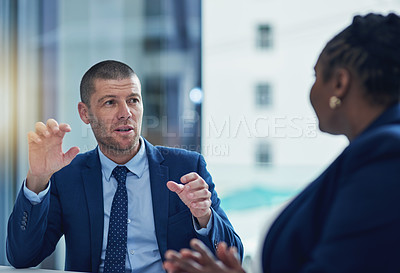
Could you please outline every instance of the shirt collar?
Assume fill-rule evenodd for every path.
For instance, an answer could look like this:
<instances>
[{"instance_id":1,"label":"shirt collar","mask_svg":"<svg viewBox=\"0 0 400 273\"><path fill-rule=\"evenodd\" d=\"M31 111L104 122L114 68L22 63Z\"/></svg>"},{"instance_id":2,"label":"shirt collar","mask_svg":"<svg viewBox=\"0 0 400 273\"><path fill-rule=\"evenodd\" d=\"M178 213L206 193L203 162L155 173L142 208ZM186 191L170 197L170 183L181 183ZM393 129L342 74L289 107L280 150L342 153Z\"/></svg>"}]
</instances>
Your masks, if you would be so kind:
<instances>
[{"instance_id":1,"label":"shirt collar","mask_svg":"<svg viewBox=\"0 0 400 273\"><path fill-rule=\"evenodd\" d=\"M129 161L125 164L124 164L128 169L131 172L139 178L141 178L144 173L146 165L146 159L145 144L141 136L139 140L140 142L140 148L137 154ZM112 174L112 172L117 165L118 167L118 164L109 159L109 158L102 153L99 147L97 147L99 153L99 157L101 165L102 171L103 176L105 177L107 182L109 182Z\"/></svg>"}]
</instances>

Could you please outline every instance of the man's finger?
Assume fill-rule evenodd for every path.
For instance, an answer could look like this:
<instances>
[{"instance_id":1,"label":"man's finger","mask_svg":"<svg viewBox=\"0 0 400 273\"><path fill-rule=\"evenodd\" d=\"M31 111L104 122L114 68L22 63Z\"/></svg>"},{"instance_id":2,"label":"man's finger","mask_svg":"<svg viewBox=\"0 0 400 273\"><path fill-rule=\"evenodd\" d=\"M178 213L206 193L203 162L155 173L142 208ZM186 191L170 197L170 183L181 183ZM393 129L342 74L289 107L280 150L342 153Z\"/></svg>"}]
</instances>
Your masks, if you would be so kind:
<instances>
[{"instance_id":1,"label":"man's finger","mask_svg":"<svg viewBox=\"0 0 400 273\"><path fill-rule=\"evenodd\" d=\"M180 184L177 183L172 181L168 181L167 184L167 186L169 190L178 194L180 194L184 189L184 185Z\"/></svg>"},{"instance_id":2,"label":"man's finger","mask_svg":"<svg viewBox=\"0 0 400 273\"><path fill-rule=\"evenodd\" d=\"M201 178L196 172L192 172L190 173L189 173L181 177L181 182L185 184L193 181L199 178Z\"/></svg>"},{"instance_id":3,"label":"man's finger","mask_svg":"<svg viewBox=\"0 0 400 273\"><path fill-rule=\"evenodd\" d=\"M40 122L36 122L35 126L35 130L36 134L46 137L50 136L50 133L47 126L44 123Z\"/></svg>"},{"instance_id":4,"label":"man's finger","mask_svg":"<svg viewBox=\"0 0 400 273\"><path fill-rule=\"evenodd\" d=\"M190 185L191 190L195 190L204 189L208 190L209 186L204 180L204 179L200 177L197 173L191 173L181 177L181 182L186 185Z\"/></svg>"},{"instance_id":5,"label":"man's finger","mask_svg":"<svg viewBox=\"0 0 400 273\"><path fill-rule=\"evenodd\" d=\"M57 121L53 119L48 119L46 125L53 134L57 134L59 131L59 126Z\"/></svg>"},{"instance_id":6,"label":"man's finger","mask_svg":"<svg viewBox=\"0 0 400 273\"><path fill-rule=\"evenodd\" d=\"M192 200L209 199L211 198L211 192L207 189L203 188L199 190L192 190L192 184L191 186L191 190L189 194L188 193L188 197L192 199Z\"/></svg>"},{"instance_id":7,"label":"man's finger","mask_svg":"<svg viewBox=\"0 0 400 273\"><path fill-rule=\"evenodd\" d=\"M196 201L191 202L190 207L191 208L195 209L204 210L206 211L209 207L210 209L211 204L211 200L210 199L206 199L208 200Z\"/></svg>"},{"instance_id":8,"label":"man's finger","mask_svg":"<svg viewBox=\"0 0 400 273\"><path fill-rule=\"evenodd\" d=\"M64 132L70 132L71 130L71 129L70 125L65 123L61 123L59 126L59 129Z\"/></svg>"},{"instance_id":9,"label":"man's finger","mask_svg":"<svg viewBox=\"0 0 400 273\"><path fill-rule=\"evenodd\" d=\"M62 138L64 137L66 133L71 131L71 127L67 124L65 123L61 123L60 125L59 123L57 135L58 136Z\"/></svg>"},{"instance_id":10,"label":"man's finger","mask_svg":"<svg viewBox=\"0 0 400 273\"><path fill-rule=\"evenodd\" d=\"M33 142L37 144L39 144L43 141L41 139L35 132L31 131L29 132L28 132L27 136L28 140L28 144L29 144Z\"/></svg>"}]
</instances>

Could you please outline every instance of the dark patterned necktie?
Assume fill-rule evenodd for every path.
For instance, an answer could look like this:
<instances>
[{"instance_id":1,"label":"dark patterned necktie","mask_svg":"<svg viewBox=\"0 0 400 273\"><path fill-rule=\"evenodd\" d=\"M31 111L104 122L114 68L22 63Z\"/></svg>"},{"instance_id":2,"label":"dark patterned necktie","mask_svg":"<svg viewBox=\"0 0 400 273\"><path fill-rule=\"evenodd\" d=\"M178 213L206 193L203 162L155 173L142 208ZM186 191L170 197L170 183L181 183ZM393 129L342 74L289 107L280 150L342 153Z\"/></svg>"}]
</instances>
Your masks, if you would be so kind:
<instances>
[{"instance_id":1,"label":"dark patterned necktie","mask_svg":"<svg viewBox=\"0 0 400 273\"><path fill-rule=\"evenodd\" d=\"M128 169L124 166L116 166L112 173L114 177L118 182L118 186L112 202L110 217L107 246L106 251L104 269L104 273L125 273L126 256L127 246L127 230L128 208L128 200L126 186L126 178Z\"/></svg>"}]
</instances>

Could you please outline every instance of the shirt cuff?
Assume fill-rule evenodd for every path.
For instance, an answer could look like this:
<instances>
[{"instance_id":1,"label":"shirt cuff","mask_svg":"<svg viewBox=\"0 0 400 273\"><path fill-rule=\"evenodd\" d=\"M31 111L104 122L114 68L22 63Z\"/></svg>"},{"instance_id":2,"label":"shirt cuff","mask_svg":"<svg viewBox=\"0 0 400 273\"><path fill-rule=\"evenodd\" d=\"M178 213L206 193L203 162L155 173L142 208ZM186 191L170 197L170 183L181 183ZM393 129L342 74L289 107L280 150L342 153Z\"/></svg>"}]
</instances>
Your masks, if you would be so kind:
<instances>
[{"instance_id":1,"label":"shirt cuff","mask_svg":"<svg viewBox=\"0 0 400 273\"><path fill-rule=\"evenodd\" d=\"M50 188L51 181L50 180L46 189L42 191L37 194L26 187L26 178L23 183L23 189L25 197L29 200L32 205L35 205L41 203L45 197L48 192Z\"/></svg>"},{"instance_id":2,"label":"shirt cuff","mask_svg":"<svg viewBox=\"0 0 400 273\"><path fill-rule=\"evenodd\" d=\"M205 228L201 228L197 220L192 215L193 224L195 228L195 230L199 235L206 236L209 234L212 226L213 218L213 210L211 210L212 213L206 227Z\"/></svg>"}]
</instances>

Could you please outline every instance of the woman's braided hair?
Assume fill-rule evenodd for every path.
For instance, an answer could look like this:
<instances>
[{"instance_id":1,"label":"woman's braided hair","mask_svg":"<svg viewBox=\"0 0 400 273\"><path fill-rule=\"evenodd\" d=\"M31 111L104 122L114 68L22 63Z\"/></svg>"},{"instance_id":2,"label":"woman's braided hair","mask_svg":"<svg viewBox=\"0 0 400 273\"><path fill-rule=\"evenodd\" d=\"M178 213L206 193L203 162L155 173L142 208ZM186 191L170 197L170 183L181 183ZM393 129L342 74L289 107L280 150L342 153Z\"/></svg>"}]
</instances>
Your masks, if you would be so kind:
<instances>
[{"instance_id":1,"label":"woman's braided hair","mask_svg":"<svg viewBox=\"0 0 400 273\"><path fill-rule=\"evenodd\" d=\"M351 25L338 34L328 42L321 54L325 62L323 74L323 78L325 81L329 80L335 68L340 67L347 68L359 76L364 86L366 92L366 96L372 104L388 105L399 102L400 96L400 17L393 13L391 13L386 16L371 13L365 16L355 16Z\"/></svg>"}]
</instances>

